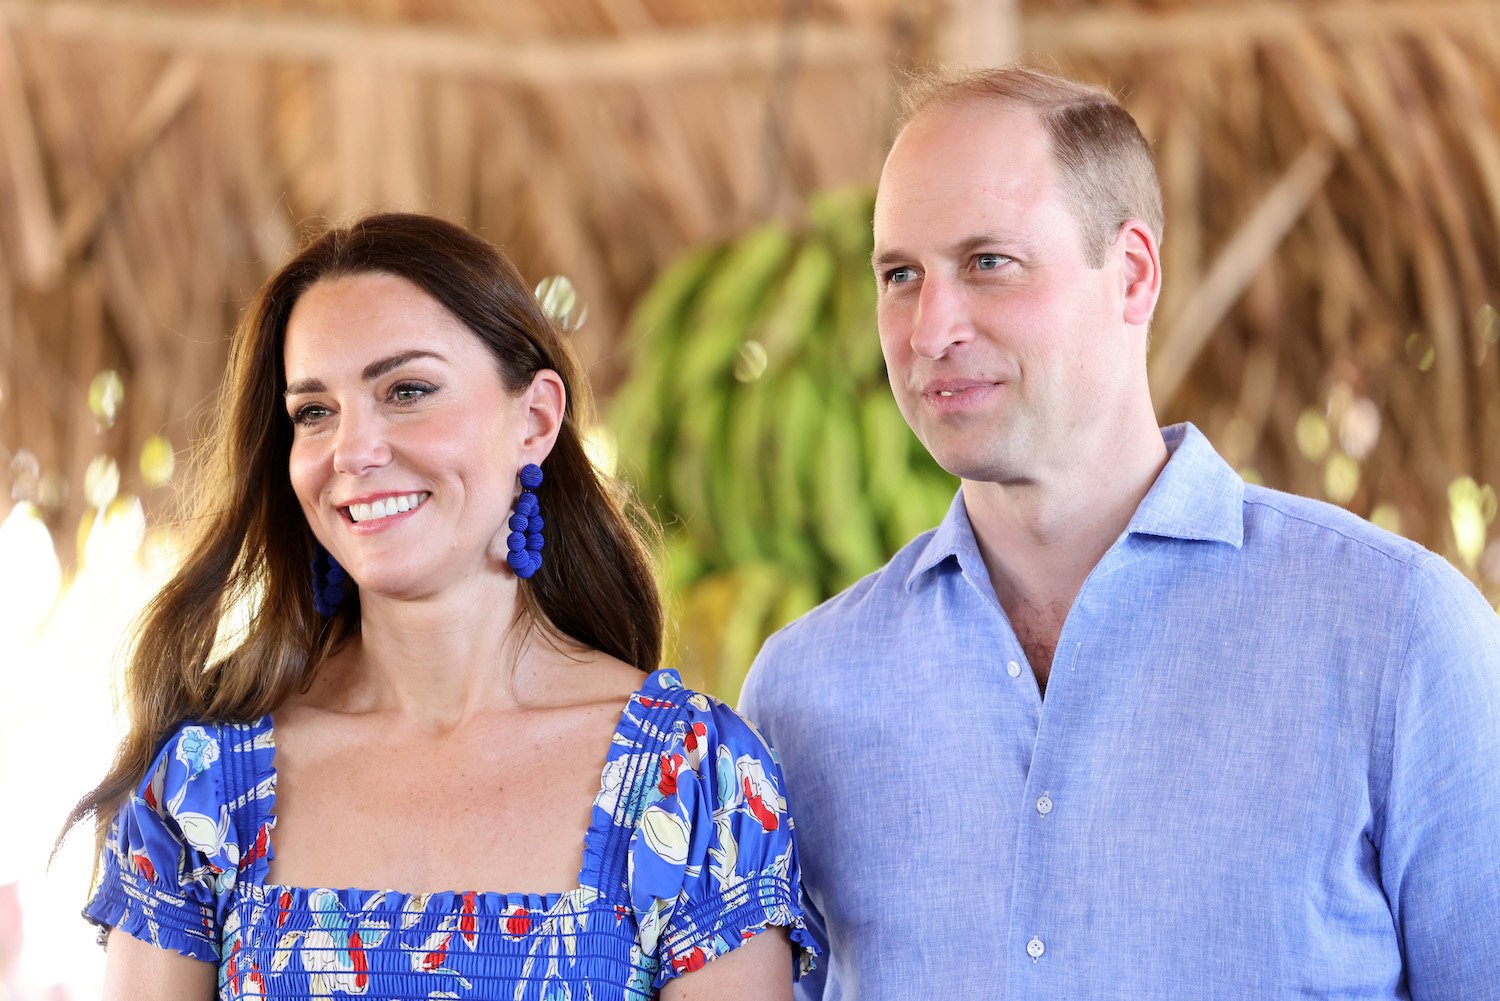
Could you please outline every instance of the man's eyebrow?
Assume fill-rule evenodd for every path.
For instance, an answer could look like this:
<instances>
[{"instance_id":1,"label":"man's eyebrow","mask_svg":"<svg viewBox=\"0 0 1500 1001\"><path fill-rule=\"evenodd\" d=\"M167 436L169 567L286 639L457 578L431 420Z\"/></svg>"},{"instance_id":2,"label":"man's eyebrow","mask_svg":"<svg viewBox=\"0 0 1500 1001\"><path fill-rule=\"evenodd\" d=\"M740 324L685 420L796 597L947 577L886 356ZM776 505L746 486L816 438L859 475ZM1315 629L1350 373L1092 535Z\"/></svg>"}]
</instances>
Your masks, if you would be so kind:
<instances>
[{"instance_id":1,"label":"man's eyebrow","mask_svg":"<svg viewBox=\"0 0 1500 1001\"><path fill-rule=\"evenodd\" d=\"M1025 258L1036 257L1035 245L1029 240L1013 232L995 231L972 235L952 245L950 252L955 258L963 258L982 251L992 251Z\"/></svg>"},{"instance_id":2,"label":"man's eyebrow","mask_svg":"<svg viewBox=\"0 0 1500 1001\"><path fill-rule=\"evenodd\" d=\"M422 349L414 349L395 354L372 362L362 370L361 377L366 382L373 380L411 361L421 358L430 358L445 362L448 360L439 353ZM289 384L284 392L284 397L325 391L325 386L319 379L303 379Z\"/></svg>"},{"instance_id":3,"label":"man's eyebrow","mask_svg":"<svg viewBox=\"0 0 1500 1001\"><path fill-rule=\"evenodd\" d=\"M998 232L973 234L950 245L948 255L960 259L984 248L1008 246L1013 247L1023 254L1031 256L1030 246L1017 237ZM879 271L891 265L909 261L912 255L908 252L896 249L875 252L872 256L872 269Z\"/></svg>"},{"instance_id":4,"label":"man's eyebrow","mask_svg":"<svg viewBox=\"0 0 1500 1001\"><path fill-rule=\"evenodd\" d=\"M955 256L965 257L983 248L1006 245L1015 246L1018 242L1012 237L999 233L975 234L954 245L953 252Z\"/></svg>"}]
</instances>

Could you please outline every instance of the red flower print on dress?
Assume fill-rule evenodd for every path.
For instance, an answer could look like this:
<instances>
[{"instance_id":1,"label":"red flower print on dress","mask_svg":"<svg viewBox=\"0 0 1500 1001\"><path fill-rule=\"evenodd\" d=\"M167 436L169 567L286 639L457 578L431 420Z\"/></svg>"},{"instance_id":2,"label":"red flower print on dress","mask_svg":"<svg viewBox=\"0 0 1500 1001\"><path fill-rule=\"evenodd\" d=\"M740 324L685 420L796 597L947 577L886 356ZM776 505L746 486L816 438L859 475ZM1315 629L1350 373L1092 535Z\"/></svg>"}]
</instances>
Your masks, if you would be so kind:
<instances>
[{"instance_id":1,"label":"red flower print on dress","mask_svg":"<svg viewBox=\"0 0 1500 1001\"><path fill-rule=\"evenodd\" d=\"M270 823L263 823L250 850L241 858L238 868L243 871L256 861L265 856L268 846Z\"/></svg>"},{"instance_id":2,"label":"red flower print on dress","mask_svg":"<svg viewBox=\"0 0 1500 1001\"><path fill-rule=\"evenodd\" d=\"M147 785L143 794L144 801L151 810L160 813L160 804L165 782L166 770L164 761L154 772L151 780Z\"/></svg>"},{"instance_id":3,"label":"red flower print on dress","mask_svg":"<svg viewBox=\"0 0 1500 1001\"><path fill-rule=\"evenodd\" d=\"M465 892L462 897L459 925L460 934L464 942L471 950L475 948L477 941L476 896L475 892Z\"/></svg>"},{"instance_id":4,"label":"red flower print on dress","mask_svg":"<svg viewBox=\"0 0 1500 1001\"><path fill-rule=\"evenodd\" d=\"M684 756L680 754L670 754L664 751L660 757L660 766L661 774L658 784L658 790L664 796L670 796L676 794L678 774L684 762Z\"/></svg>"},{"instance_id":5,"label":"red flower print on dress","mask_svg":"<svg viewBox=\"0 0 1500 1001\"><path fill-rule=\"evenodd\" d=\"M685 955L673 957L671 964L674 970L679 973L695 971L703 967L707 959L702 949L696 947Z\"/></svg>"},{"instance_id":6,"label":"red flower print on dress","mask_svg":"<svg viewBox=\"0 0 1500 1001\"><path fill-rule=\"evenodd\" d=\"M368 958L364 950L362 941L358 931L350 930L349 951L355 973L355 987L362 989L369 983L369 965Z\"/></svg>"},{"instance_id":7,"label":"red flower print on dress","mask_svg":"<svg viewBox=\"0 0 1500 1001\"><path fill-rule=\"evenodd\" d=\"M686 752L685 762L690 769L696 769L705 756L707 748L707 725L702 722L697 722L687 729L684 738L684 745Z\"/></svg>"},{"instance_id":8,"label":"red flower print on dress","mask_svg":"<svg viewBox=\"0 0 1500 1001\"><path fill-rule=\"evenodd\" d=\"M504 922L505 933L512 938L521 938L528 934L531 928L531 919L530 912L523 906L515 905L507 910Z\"/></svg>"},{"instance_id":9,"label":"red flower print on dress","mask_svg":"<svg viewBox=\"0 0 1500 1001\"><path fill-rule=\"evenodd\" d=\"M424 971L430 972L442 968L446 957L448 948L451 942L451 933L443 936L436 948L428 951L422 960L421 966Z\"/></svg>"},{"instance_id":10,"label":"red flower print on dress","mask_svg":"<svg viewBox=\"0 0 1500 1001\"><path fill-rule=\"evenodd\" d=\"M768 832L777 830L779 826L779 818L776 812L767 805L763 796L753 789L750 777L744 777L743 782L743 790L748 808L752 814L759 822L764 830Z\"/></svg>"}]
</instances>

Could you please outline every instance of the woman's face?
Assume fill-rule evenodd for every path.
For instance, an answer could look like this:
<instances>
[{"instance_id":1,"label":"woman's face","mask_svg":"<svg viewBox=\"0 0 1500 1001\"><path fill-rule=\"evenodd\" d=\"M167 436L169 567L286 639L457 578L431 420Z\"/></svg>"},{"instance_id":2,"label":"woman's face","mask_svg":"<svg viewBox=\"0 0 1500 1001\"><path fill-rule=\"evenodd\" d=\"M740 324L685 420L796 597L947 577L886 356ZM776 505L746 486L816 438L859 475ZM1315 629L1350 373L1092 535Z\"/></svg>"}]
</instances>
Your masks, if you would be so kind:
<instances>
[{"instance_id":1,"label":"woman's face","mask_svg":"<svg viewBox=\"0 0 1500 1001\"><path fill-rule=\"evenodd\" d=\"M417 599L498 569L504 548L490 555L512 505L520 465L541 459L552 440L537 444L538 415L531 403L536 384L514 397L503 388L493 354L466 325L413 283L391 274L368 273L317 281L296 302L285 332L286 410L294 428L289 464L291 484L314 534L366 593Z\"/></svg>"}]
</instances>

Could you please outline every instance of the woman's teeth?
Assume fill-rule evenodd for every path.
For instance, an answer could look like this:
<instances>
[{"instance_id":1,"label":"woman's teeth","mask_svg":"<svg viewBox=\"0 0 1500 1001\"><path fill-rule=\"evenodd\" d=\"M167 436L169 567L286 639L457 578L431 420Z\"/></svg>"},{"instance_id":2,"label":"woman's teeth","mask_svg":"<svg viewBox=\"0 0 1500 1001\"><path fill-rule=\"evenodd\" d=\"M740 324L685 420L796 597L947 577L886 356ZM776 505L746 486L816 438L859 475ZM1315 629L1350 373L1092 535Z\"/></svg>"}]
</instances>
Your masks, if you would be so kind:
<instances>
[{"instance_id":1,"label":"woman's teeth","mask_svg":"<svg viewBox=\"0 0 1500 1001\"><path fill-rule=\"evenodd\" d=\"M358 523L376 520L411 510L421 505L430 496L426 491L404 495L383 498L374 502L349 505L347 509L351 520Z\"/></svg>"}]
</instances>

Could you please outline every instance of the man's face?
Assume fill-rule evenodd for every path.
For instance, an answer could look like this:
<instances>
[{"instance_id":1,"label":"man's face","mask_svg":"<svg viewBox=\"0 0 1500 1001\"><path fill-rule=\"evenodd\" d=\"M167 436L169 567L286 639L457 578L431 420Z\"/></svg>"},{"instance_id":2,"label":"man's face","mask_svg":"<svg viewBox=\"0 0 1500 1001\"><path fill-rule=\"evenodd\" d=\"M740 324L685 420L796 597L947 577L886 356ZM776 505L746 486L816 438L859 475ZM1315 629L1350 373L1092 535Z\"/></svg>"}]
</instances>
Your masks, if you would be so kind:
<instances>
[{"instance_id":1,"label":"man's face","mask_svg":"<svg viewBox=\"0 0 1500 1001\"><path fill-rule=\"evenodd\" d=\"M1128 334L1124 314L1125 285L1119 245L1110 249L1101 268L1088 267L1079 225L1060 188L1046 132L1030 110L968 104L925 109L902 131L884 165L873 219L880 337L894 396L908 423L940 465L965 480L1023 484L1078 459L1118 429L1143 381L1143 341Z\"/></svg>"}]
</instances>

